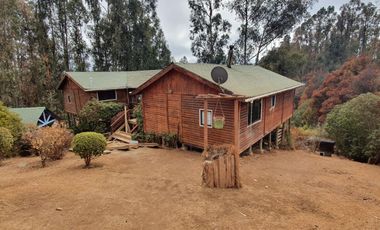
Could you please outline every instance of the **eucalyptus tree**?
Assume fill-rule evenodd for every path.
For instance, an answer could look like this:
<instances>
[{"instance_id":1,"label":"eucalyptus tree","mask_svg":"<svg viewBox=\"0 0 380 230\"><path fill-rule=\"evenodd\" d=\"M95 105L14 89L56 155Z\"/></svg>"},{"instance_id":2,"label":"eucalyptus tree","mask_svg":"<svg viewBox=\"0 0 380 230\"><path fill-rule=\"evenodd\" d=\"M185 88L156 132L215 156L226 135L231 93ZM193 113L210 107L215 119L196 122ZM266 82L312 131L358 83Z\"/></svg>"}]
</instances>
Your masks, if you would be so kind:
<instances>
[{"instance_id":1,"label":"eucalyptus tree","mask_svg":"<svg viewBox=\"0 0 380 230\"><path fill-rule=\"evenodd\" d=\"M190 39L192 40L191 49L194 56L198 58L198 62L207 63L220 63L226 60L224 50L228 42L231 25L228 21L223 19L221 14L222 2L221 0L189 0L188 2L191 10L190 23L191 21Z\"/></svg>"}]
</instances>

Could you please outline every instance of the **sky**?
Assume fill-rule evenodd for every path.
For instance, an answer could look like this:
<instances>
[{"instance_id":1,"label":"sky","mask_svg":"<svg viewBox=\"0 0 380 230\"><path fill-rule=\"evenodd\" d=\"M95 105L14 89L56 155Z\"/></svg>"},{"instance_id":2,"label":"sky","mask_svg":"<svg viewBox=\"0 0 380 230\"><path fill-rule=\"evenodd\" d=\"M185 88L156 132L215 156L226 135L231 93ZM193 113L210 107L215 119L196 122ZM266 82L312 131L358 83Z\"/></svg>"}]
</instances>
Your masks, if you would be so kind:
<instances>
[{"instance_id":1,"label":"sky","mask_svg":"<svg viewBox=\"0 0 380 230\"><path fill-rule=\"evenodd\" d=\"M190 23L190 11L187 0L158 0L158 7L157 12L160 19L161 25L173 57L177 61L184 56L188 57L189 62L196 62L196 58L191 54L191 40L189 39ZM322 7L332 5L337 9L350 0L318 0L309 11L311 14L317 12ZM235 15L227 10L222 10L222 16L229 21L232 25L230 36L230 42L234 41L238 38L237 30L239 23L236 19ZM380 0L371 0L376 5L380 5ZM362 1L364 2L370 2L369 1Z\"/></svg>"}]
</instances>

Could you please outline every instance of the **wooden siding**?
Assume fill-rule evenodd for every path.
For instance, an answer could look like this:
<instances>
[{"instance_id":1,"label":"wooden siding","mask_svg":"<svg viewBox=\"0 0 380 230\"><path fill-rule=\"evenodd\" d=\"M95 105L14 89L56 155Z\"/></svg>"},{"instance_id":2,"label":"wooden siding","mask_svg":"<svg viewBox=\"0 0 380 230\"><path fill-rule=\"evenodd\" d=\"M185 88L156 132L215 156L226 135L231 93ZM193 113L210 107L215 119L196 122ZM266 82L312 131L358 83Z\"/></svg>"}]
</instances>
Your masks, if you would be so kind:
<instances>
[{"instance_id":1,"label":"wooden siding","mask_svg":"<svg viewBox=\"0 0 380 230\"><path fill-rule=\"evenodd\" d=\"M242 103L240 116L241 120L240 126L240 150L243 151L248 148L269 133L274 130L291 117L293 113L294 90L290 90L276 95L276 105L273 107L271 107L271 96L263 98L262 105L262 117L261 121L257 123L252 125L248 125L248 108L247 103Z\"/></svg>"},{"instance_id":2,"label":"wooden siding","mask_svg":"<svg viewBox=\"0 0 380 230\"><path fill-rule=\"evenodd\" d=\"M69 79L67 79L64 84L63 88L64 104L64 108L65 112L73 114L78 114L87 102L93 98L97 98L97 93L96 91L88 92L85 91L79 87L76 83ZM129 102L128 101L128 95L124 89L120 89L122 90L116 90L117 98L116 102L125 103ZM70 96L70 100L69 102L69 98Z\"/></svg>"},{"instance_id":3,"label":"wooden siding","mask_svg":"<svg viewBox=\"0 0 380 230\"><path fill-rule=\"evenodd\" d=\"M181 140L184 144L191 145L196 147L203 148L204 140L204 128L200 126L199 115L199 110L203 109L204 103L203 99L197 99L196 96L200 94L214 94L219 93L214 89L209 87L176 70L171 70L163 77L152 83L142 90L142 96L144 120L144 128L145 132L163 133L171 133L178 134ZM247 102L239 102L240 112L240 133L238 140L240 147L240 152L245 150L291 117L293 112L293 108L294 90L277 94L275 107L270 108L271 102L271 96L263 98L262 111L262 120L256 124L248 126ZM225 117L225 124L223 129L208 128L208 141L209 145L218 144L234 144L234 100L222 100L222 106ZM215 111L216 99L208 99L208 109ZM221 112L218 107L218 116Z\"/></svg>"},{"instance_id":4,"label":"wooden siding","mask_svg":"<svg viewBox=\"0 0 380 230\"><path fill-rule=\"evenodd\" d=\"M204 101L201 99L197 99L192 95L183 95L182 100L182 125L183 129L182 134L182 141L186 144L192 145L198 147L203 148L203 139L204 135L203 131L204 127L200 126L199 115L199 109L203 109L203 105ZM234 112L233 101L229 100L230 101L222 101L221 104L225 117L225 123L223 129L208 128L208 141L209 145L224 144L233 144L234 138L233 134L234 126L234 122L233 116ZM216 105L216 100L208 100L208 108L215 113ZM221 115L221 111L218 105L217 111L217 115Z\"/></svg>"},{"instance_id":5,"label":"wooden siding","mask_svg":"<svg viewBox=\"0 0 380 230\"><path fill-rule=\"evenodd\" d=\"M166 133L172 133L177 134L182 138L189 139L193 139L187 136L188 132L188 126L184 127L182 125L187 124L183 119L183 114L187 114L186 108L183 107L189 96L194 99L196 95L203 93L217 93L216 90L212 89L205 85L175 70L168 72L166 76L148 86L143 92L142 96L144 120L144 128L145 132ZM198 113L199 109L197 109L197 114L196 118L198 123ZM203 101L198 100L202 105L203 108ZM187 144L191 144L191 140L190 142Z\"/></svg>"}]
</instances>

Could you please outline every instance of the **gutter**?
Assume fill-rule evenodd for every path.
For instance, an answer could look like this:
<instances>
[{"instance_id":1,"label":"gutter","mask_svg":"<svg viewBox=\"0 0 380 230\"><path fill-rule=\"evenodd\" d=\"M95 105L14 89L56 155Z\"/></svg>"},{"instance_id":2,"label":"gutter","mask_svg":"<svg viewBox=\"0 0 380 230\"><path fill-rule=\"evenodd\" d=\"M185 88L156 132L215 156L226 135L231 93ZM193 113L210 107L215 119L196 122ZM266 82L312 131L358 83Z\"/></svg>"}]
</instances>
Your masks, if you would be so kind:
<instances>
[{"instance_id":1,"label":"gutter","mask_svg":"<svg viewBox=\"0 0 380 230\"><path fill-rule=\"evenodd\" d=\"M294 86L283 89L268 93L259 95L257 96L252 97L245 99L245 102L251 102L255 100L263 98L269 96L287 91L301 87L305 85L304 83L300 83L300 85L296 86Z\"/></svg>"}]
</instances>

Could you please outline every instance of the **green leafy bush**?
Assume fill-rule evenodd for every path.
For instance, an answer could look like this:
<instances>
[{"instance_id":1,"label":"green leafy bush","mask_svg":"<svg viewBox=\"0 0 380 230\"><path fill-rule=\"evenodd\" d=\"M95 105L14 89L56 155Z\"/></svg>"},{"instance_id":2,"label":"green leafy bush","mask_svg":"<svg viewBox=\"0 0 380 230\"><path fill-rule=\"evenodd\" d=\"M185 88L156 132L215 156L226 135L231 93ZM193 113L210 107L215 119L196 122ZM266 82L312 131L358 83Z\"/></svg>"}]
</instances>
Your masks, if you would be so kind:
<instances>
[{"instance_id":1,"label":"green leafy bush","mask_svg":"<svg viewBox=\"0 0 380 230\"><path fill-rule=\"evenodd\" d=\"M316 124L317 118L318 120L317 111L311 106L312 102L312 99L311 99L304 101L295 111L292 120L293 124L297 127L314 127Z\"/></svg>"},{"instance_id":2,"label":"green leafy bush","mask_svg":"<svg viewBox=\"0 0 380 230\"><path fill-rule=\"evenodd\" d=\"M88 167L90 164L92 158L98 156L102 155L106 147L107 143L106 144L106 139L102 134L94 132L84 132L78 134L74 136L73 145L73 151L82 158L85 162L85 166Z\"/></svg>"},{"instance_id":3,"label":"green leafy bush","mask_svg":"<svg viewBox=\"0 0 380 230\"><path fill-rule=\"evenodd\" d=\"M111 102L100 102L96 100L91 100L83 107L78 116L79 122L77 126L73 128L75 133L78 133L90 131L94 132L103 133L109 132L110 130L111 119L119 112L123 110L123 105L117 103Z\"/></svg>"},{"instance_id":4,"label":"green leafy bush","mask_svg":"<svg viewBox=\"0 0 380 230\"><path fill-rule=\"evenodd\" d=\"M12 150L14 142L14 139L11 133L7 128L1 127L0 128L0 160L1 160L5 157L9 156L11 150Z\"/></svg>"},{"instance_id":5,"label":"green leafy bush","mask_svg":"<svg viewBox=\"0 0 380 230\"><path fill-rule=\"evenodd\" d=\"M376 153L378 146L378 139L376 139L379 134L377 133L380 128L380 96L377 96L371 93L367 93L359 96L341 105L337 106L328 114L326 124L326 130L330 137L336 140L336 143L339 151L345 156L354 160L362 162L367 162Z\"/></svg>"},{"instance_id":6,"label":"green leafy bush","mask_svg":"<svg viewBox=\"0 0 380 230\"><path fill-rule=\"evenodd\" d=\"M1 101L0 103L0 127L3 127L8 129L11 133L14 139L17 140L20 138L23 130L23 125L18 115L10 111L9 110L6 106L5 107Z\"/></svg>"}]
</instances>

